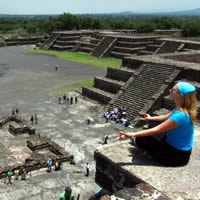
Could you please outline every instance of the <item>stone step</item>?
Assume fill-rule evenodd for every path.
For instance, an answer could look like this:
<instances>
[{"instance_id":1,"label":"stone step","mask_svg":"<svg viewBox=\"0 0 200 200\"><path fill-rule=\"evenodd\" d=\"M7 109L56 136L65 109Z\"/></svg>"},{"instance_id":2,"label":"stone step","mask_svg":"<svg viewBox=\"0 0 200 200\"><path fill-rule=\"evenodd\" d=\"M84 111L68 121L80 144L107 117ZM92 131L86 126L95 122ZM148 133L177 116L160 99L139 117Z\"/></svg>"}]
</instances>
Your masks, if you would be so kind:
<instances>
[{"instance_id":1,"label":"stone step","mask_svg":"<svg viewBox=\"0 0 200 200\"><path fill-rule=\"evenodd\" d=\"M79 43L81 46L82 47L94 48L96 45L89 42L81 42L83 41L79 42Z\"/></svg>"},{"instance_id":2,"label":"stone step","mask_svg":"<svg viewBox=\"0 0 200 200\"><path fill-rule=\"evenodd\" d=\"M65 46L72 45L72 46L77 44L79 42L77 41L64 41L56 40L54 44L54 45L61 46Z\"/></svg>"},{"instance_id":3,"label":"stone step","mask_svg":"<svg viewBox=\"0 0 200 200\"><path fill-rule=\"evenodd\" d=\"M79 51L90 53L93 49L94 48L84 47L81 46L79 49Z\"/></svg>"},{"instance_id":4,"label":"stone step","mask_svg":"<svg viewBox=\"0 0 200 200\"><path fill-rule=\"evenodd\" d=\"M155 40L161 38L157 36L153 36L151 37L127 37L119 38L118 41L121 42L133 42L131 43L140 42L145 42L150 41L151 42Z\"/></svg>"},{"instance_id":5,"label":"stone step","mask_svg":"<svg viewBox=\"0 0 200 200\"><path fill-rule=\"evenodd\" d=\"M98 45L99 39L93 38L92 38L91 41L91 43L96 45L97 43Z\"/></svg>"},{"instance_id":6,"label":"stone step","mask_svg":"<svg viewBox=\"0 0 200 200\"><path fill-rule=\"evenodd\" d=\"M91 56L102 57L103 57L108 50L109 49L110 49L113 43L116 39L117 38L111 37L103 37L98 44L93 50L91 54L93 55Z\"/></svg>"},{"instance_id":7,"label":"stone step","mask_svg":"<svg viewBox=\"0 0 200 200\"><path fill-rule=\"evenodd\" d=\"M108 69L107 67L107 73L106 77L112 79L118 80L124 82L126 82L130 77L134 75L134 71L124 67L117 68L113 68L109 67Z\"/></svg>"},{"instance_id":8,"label":"stone step","mask_svg":"<svg viewBox=\"0 0 200 200\"><path fill-rule=\"evenodd\" d=\"M156 39L155 41L154 39L154 44L161 45L163 42L163 40Z\"/></svg>"},{"instance_id":9,"label":"stone step","mask_svg":"<svg viewBox=\"0 0 200 200\"><path fill-rule=\"evenodd\" d=\"M52 49L59 50L70 50L74 47L72 45L62 46L54 45L50 48Z\"/></svg>"},{"instance_id":10,"label":"stone step","mask_svg":"<svg viewBox=\"0 0 200 200\"><path fill-rule=\"evenodd\" d=\"M103 90L97 88L91 87L84 87L83 86L82 91L83 96L85 96L89 98L99 102L99 103L106 104L116 95L106 92Z\"/></svg>"},{"instance_id":11,"label":"stone step","mask_svg":"<svg viewBox=\"0 0 200 200\"><path fill-rule=\"evenodd\" d=\"M110 55L112 57L118 58L122 59L123 57L136 56L136 54L122 53L120 52L112 51Z\"/></svg>"},{"instance_id":12,"label":"stone step","mask_svg":"<svg viewBox=\"0 0 200 200\"><path fill-rule=\"evenodd\" d=\"M140 51L139 51L137 55L151 55L155 52L151 51L144 50Z\"/></svg>"},{"instance_id":13,"label":"stone step","mask_svg":"<svg viewBox=\"0 0 200 200\"><path fill-rule=\"evenodd\" d=\"M153 44L153 41L149 41L139 42L128 42L120 41L118 42L117 42L116 46L121 47L134 48L139 47L143 47L150 44Z\"/></svg>"},{"instance_id":14,"label":"stone step","mask_svg":"<svg viewBox=\"0 0 200 200\"><path fill-rule=\"evenodd\" d=\"M111 93L116 94L124 84L124 82L117 81L112 79L106 78L95 77L94 82L94 87Z\"/></svg>"},{"instance_id":15,"label":"stone step","mask_svg":"<svg viewBox=\"0 0 200 200\"><path fill-rule=\"evenodd\" d=\"M154 44L150 44L152 45L147 45L146 48L147 51L151 51L155 52L156 49L160 48L160 45Z\"/></svg>"},{"instance_id":16,"label":"stone step","mask_svg":"<svg viewBox=\"0 0 200 200\"><path fill-rule=\"evenodd\" d=\"M184 48L180 51L187 52L193 52L195 50L187 48Z\"/></svg>"},{"instance_id":17,"label":"stone step","mask_svg":"<svg viewBox=\"0 0 200 200\"><path fill-rule=\"evenodd\" d=\"M142 47L130 48L122 47L114 46L113 51L116 52L125 53L132 54L136 54L138 51L146 49L144 48L146 47Z\"/></svg>"},{"instance_id":18,"label":"stone step","mask_svg":"<svg viewBox=\"0 0 200 200\"><path fill-rule=\"evenodd\" d=\"M66 41L79 40L80 38L80 36L61 36L57 39L61 41Z\"/></svg>"}]
</instances>

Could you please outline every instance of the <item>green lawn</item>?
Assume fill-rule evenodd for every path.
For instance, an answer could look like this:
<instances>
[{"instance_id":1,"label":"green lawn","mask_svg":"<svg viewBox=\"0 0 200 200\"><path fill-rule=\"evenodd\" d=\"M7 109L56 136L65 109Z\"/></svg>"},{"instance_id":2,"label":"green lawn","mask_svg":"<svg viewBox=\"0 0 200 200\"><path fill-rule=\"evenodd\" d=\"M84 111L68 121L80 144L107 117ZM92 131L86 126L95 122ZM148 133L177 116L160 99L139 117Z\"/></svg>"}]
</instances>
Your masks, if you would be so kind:
<instances>
[{"instance_id":1,"label":"green lawn","mask_svg":"<svg viewBox=\"0 0 200 200\"><path fill-rule=\"evenodd\" d=\"M49 96L53 96L62 95L67 92L74 90L74 89L86 86L86 87L88 86L92 86L94 84L94 80L88 80L86 81L78 82L66 85L65 85L50 92L49 91Z\"/></svg>"},{"instance_id":2,"label":"green lawn","mask_svg":"<svg viewBox=\"0 0 200 200\"><path fill-rule=\"evenodd\" d=\"M41 50L37 48L35 49L29 49L30 52L45 54L54 55L59 58L70 61L88 64L92 66L101 67L101 68L114 67L118 67L122 64L122 60L108 57L106 58L101 58L90 56L86 53L82 52L69 52L65 51L45 50ZM86 86L91 86L95 83L94 82L93 80L87 80L85 81L72 83L72 84L65 85L50 92L49 93L50 96L62 95L63 94L70 91L74 90L74 89Z\"/></svg>"},{"instance_id":3,"label":"green lawn","mask_svg":"<svg viewBox=\"0 0 200 200\"><path fill-rule=\"evenodd\" d=\"M121 59L111 58L112 57L101 58L90 56L86 53L82 52L70 52L64 51L46 50L42 50L37 48L34 50L35 49L30 49L29 51L37 53L47 54L54 55L59 58L66 60L71 61L88 64L93 66L102 67L100 68L114 67L118 67L122 64L122 60Z\"/></svg>"}]
</instances>

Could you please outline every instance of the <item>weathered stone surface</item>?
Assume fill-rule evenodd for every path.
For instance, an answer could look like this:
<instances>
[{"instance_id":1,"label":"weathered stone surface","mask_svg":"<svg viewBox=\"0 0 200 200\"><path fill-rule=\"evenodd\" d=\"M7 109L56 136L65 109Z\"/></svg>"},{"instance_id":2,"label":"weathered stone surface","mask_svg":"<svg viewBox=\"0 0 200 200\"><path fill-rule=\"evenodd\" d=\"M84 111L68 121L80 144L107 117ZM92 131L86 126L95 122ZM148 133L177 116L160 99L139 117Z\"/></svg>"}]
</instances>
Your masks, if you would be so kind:
<instances>
[{"instance_id":1,"label":"weathered stone surface","mask_svg":"<svg viewBox=\"0 0 200 200\"><path fill-rule=\"evenodd\" d=\"M199 185L200 175L199 171L200 167L200 163L199 154L200 150L199 145L200 131L200 127L196 127L195 134L195 146L194 146L190 162L187 166L174 168L170 167L164 167L160 165L151 159L146 152L131 145L128 141L124 141L114 144L97 148L95 153L95 157L97 161L97 171L101 171L104 175L110 177L111 183L116 182L115 185L119 186L118 182L119 180L114 179L115 175L114 176L115 168L119 169L118 170L118 174L122 174L124 177L127 171L130 175L128 176L137 183L141 183L143 181L147 183L162 193L166 194L172 199L180 198L185 199L192 199L196 200L200 198ZM125 182L121 182L122 186L125 185ZM106 162L106 166L102 163ZM106 170L110 168L110 166L112 170ZM136 177L135 179L132 177Z\"/></svg>"}]
</instances>

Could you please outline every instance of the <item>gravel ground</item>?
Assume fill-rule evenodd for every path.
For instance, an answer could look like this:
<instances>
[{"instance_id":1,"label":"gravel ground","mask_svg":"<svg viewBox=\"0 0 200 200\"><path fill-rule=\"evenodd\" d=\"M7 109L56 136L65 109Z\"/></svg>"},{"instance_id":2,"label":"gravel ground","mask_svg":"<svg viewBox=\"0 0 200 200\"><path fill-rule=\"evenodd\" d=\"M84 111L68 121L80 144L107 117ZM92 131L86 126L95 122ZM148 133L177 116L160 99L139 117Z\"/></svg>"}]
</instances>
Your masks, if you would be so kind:
<instances>
[{"instance_id":1,"label":"gravel ground","mask_svg":"<svg viewBox=\"0 0 200 200\"><path fill-rule=\"evenodd\" d=\"M99 116L99 106L93 103L88 102L78 97L78 104L68 105L70 104L58 104L58 97L49 97L48 92L63 85L74 82L93 79L94 76L104 76L106 70L100 68L78 63L64 61L52 56L34 54L27 51L27 47L6 47L0 49L0 104L1 102L0 113L1 116L10 115L13 108L18 108L20 117L29 120L31 115L38 113L38 124L34 127L43 135L49 136L54 141L65 148L66 151L74 155L75 159L76 165L64 164L62 171L56 172L48 173L43 169L33 172L32 177L28 177L26 181L14 181L12 186L4 185L4 180L0 180L0 199L5 200L11 200L15 199L20 200L40 200L47 199L51 200L58 199L59 194L63 191L66 185L71 185L75 194L81 193L81 199L86 200L100 187L95 182L95 163L93 159L93 153L97 146L101 145L104 132L110 135L115 134L116 129L110 129L111 125L110 123L105 124ZM6 164L5 156L9 152L4 148L7 144L7 148L11 145L13 138L9 139L10 136L6 136L1 133L1 141L0 143L2 160L0 162ZM84 176L86 162L89 162L91 166L91 173L89 177ZM95 124L87 125L85 120L89 116L95 118ZM66 93L67 96L76 96L80 94L73 93ZM60 68L56 73L55 68L56 63ZM73 173L78 170L81 170L81 173ZM14 143L20 142L19 137ZM11 158L8 163L12 163ZM22 138L21 143L25 140Z\"/></svg>"}]
</instances>

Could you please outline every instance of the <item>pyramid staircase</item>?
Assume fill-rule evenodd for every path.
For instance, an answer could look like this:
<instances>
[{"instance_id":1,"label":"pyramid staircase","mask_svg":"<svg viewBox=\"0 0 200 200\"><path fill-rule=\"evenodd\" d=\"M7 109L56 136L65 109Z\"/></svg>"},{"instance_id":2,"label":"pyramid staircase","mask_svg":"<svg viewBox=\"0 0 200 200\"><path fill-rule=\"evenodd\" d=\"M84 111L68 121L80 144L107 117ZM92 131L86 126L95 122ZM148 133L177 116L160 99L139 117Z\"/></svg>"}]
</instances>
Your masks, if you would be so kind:
<instances>
[{"instance_id":1,"label":"pyramid staircase","mask_svg":"<svg viewBox=\"0 0 200 200\"><path fill-rule=\"evenodd\" d=\"M163 44L165 45L162 45L160 49L155 53L159 53L157 54L161 53L172 53L177 51L180 46L180 43L172 41L168 41Z\"/></svg>"},{"instance_id":2,"label":"pyramid staircase","mask_svg":"<svg viewBox=\"0 0 200 200\"><path fill-rule=\"evenodd\" d=\"M132 56L137 55L138 52L144 50L146 45L149 45L154 43L155 38L153 37L145 38L145 37L143 38L139 37L141 38L134 37L136 38L128 38L126 37L122 38L123 37L119 38L118 39L117 41L112 48L112 51L110 52L110 56L113 57L121 59L124 57Z\"/></svg>"},{"instance_id":3,"label":"pyramid staircase","mask_svg":"<svg viewBox=\"0 0 200 200\"><path fill-rule=\"evenodd\" d=\"M126 85L118 93L115 98L114 98L109 102L110 106L107 106L107 110L109 111L116 107L125 106L127 111L127 117L135 126L139 121L139 113L144 112L148 112L152 107L156 105L157 101L166 89L171 81L175 79L179 74L180 70L175 68L175 67L162 64L144 64L140 68L141 72L133 79L128 81Z\"/></svg>"},{"instance_id":4,"label":"pyramid staircase","mask_svg":"<svg viewBox=\"0 0 200 200\"><path fill-rule=\"evenodd\" d=\"M190 52L195 50L199 50L200 48L200 42L196 41L177 40L171 39L158 39L153 41L155 42L152 44L148 44L146 45L144 50L140 50L137 54L138 55L144 55L159 54L166 53L183 52Z\"/></svg>"},{"instance_id":5,"label":"pyramid staircase","mask_svg":"<svg viewBox=\"0 0 200 200\"><path fill-rule=\"evenodd\" d=\"M91 53L92 56L100 57L104 57L102 56L106 55L107 51L108 53L109 51L115 42L116 42L117 38L113 37L104 36L97 45Z\"/></svg>"},{"instance_id":6,"label":"pyramid staircase","mask_svg":"<svg viewBox=\"0 0 200 200\"><path fill-rule=\"evenodd\" d=\"M91 87L83 87L82 90L82 95L103 104L106 104L113 99L120 89L120 88L124 86L124 84L128 81L130 77L133 77L135 72L132 70L124 68L113 68L109 67L111 68L107 68L107 74L105 78L101 78L97 77L94 78L94 85Z\"/></svg>"},{"instance_id":7,"label":"pyramid staircase","mask_svg":"<svg viewBox=\"0 0 200 200\"><path fill-rule=\"evenodd\" d=\"M43 44L40 48L44 50L48 50L50 48L60 35L61 34L52 34L51 37L48 38Z\"/></svg>"}]
</instances>

